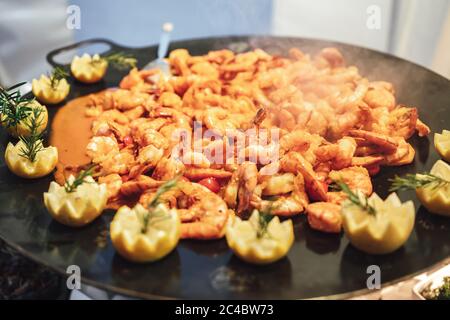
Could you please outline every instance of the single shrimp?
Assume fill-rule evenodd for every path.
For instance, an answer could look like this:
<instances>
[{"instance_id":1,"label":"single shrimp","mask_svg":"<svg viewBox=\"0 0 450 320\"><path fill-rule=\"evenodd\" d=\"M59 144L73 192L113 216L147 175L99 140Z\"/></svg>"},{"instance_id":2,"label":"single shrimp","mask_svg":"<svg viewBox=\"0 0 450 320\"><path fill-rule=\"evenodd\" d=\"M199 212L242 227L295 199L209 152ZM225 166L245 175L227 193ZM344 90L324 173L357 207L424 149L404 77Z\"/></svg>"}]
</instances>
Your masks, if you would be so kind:
<instances>
[{"instance_id":1,"label":"single shrimp","mask_svg":"<svg viewBox=\"0 0 450 320\"><path fill-rule=\"evenodd\" d=\"M190 180L197 181L201 180L202 179L212 177L218 179L226 179L231 177L232 174L233 173L222 169L208 168L197 168L190 166L192 167L185 167L185 169L183 172L184 177L185 177Z\"/></svg>"},{"instance_id":2,"label":"single shrimp","mask_svg":"<svg viewBox=\"0 0 450 320\"><path fill-rule=\"evenodd\" d=\"M416 125L416 129L417 131L419 136L422 137L427 136L431 131L429 127L419 119L417 119Z\"/></svg>"},{"instance_id":3,"label":"single shrimp","mask_svg":"<svg viewBox=\"0 0 450 320\"><path fill-rule=\"evenodd\" d=\"M108 199L114 198L115 197L119 195L120 190L122 186L122 179L120 175L118 174L109 174L111 175L101 176L98 179L98 183L101 184L106 184L107 190Z\"/></svg>"},{"instance_id":4,"label":"single shrimp","mask_svg":"<svg viewBox=\"0 0 450 320\"><path fill-rule=\"evenodd\" d=\"M86 148L86 154L91 158L93 163L98 163L102 162L115 155L119 153L119 146L116 139L114 137L104 136L93 136L90 140Z\"/></svg>"},{"instance_id":5,"label":"single shrimp","mask_svg":"<svg viewBox=\"0 0 450 320\"><path fill-rule=\"evenodd\" d=\"M308 222L312 229L324 232L331 233L340 233L342 228L342 223L341 206L332 203L324 202L318 202L310 204L306 207Z\"/></svg>"},{"instance_id":6,"label":"single shrimp","mask_svg":"<svg viewBox=\"0 0 450 320\"><path fill-rule=\"evenodd\" d=\"M414 148L401 137L396 137L396 139L398 146L395 152L384 156L384 161L381 162L381 164L391 166L399 166L409 164L414 161L415 152Z\"/></svg>"},{"instance_id":7,"label":"single shrimp","mask_svg":"<svg viewBox=\"0 0 450 320\"><path fill-rule=\"evenodd\" d=\"M392 110L396 107L396 102L395 97L390 91L383 87L376 87L370 86L364 97L364 103L365 101L369 107L373 108L377 108L384 107L389 109L387 110Z\"/></svg>"},{"instance_id":8,"label":"single shrimp","mask_svg":"<svg viewBox=\"0 0 450 320\"><path fill-rule=\"evenodd\" d=\"M299 173L294 177L293 182L293 190L289 194L277 195L275 200L265 200L255 195L252 200L252 205L262 211L266 211L270 210L272 214L280 216L292 216L303 212L305 208L309 202L308 197L305 190L305 182L303 176Z\"/></svg>"},{"instance_id":9,"label":"single shrimp","mask_svg":"<svg viewBox=\"0 0 450 320\"><path fill-rule=\"evenodd\" d=\"M122 184L120 188L120 193L125 196L131 196L143 193L145 191L151 189L155 189L161 186L165 181L158 181L152 178L145 175L139 175L138 177L130 181L127 181Z\"/></svg>"},{"instance_id":10,"label":"single shrimp","mask_svg":"<svg viewBox=\"0 0 450 320\"><path fill-rule=\"evenodd\" d=\"M290 151L294 151L303 152L307 150L310 146L313 140L313 135L303 130L295 130L286 134L281 137L279 142L280 148L280 154L282 155Z\"/></svg>"},{"instance_id":11,"label":"single shrimp","mask_svg":"<svg viewBox=\"0 0 450 320\"><path fill-rule=\"evenodd\" d=\"M155 168L154 173L153 171L152 177L157 180L161 180L166 181L175 178L175 177L183 174L186 169L183 163L175 158L169 157L170 158L163 157L158 163Z\"/></svg>"},{"instance_id":12,"label":"single shrimp","mask_svg":"<svg viewBox=\"0 0 450 320\"><path fill-rule=\"evenodd\" d=\"M393 138L386 135L374 132L362 130L350 130L349 133L352 137L362 138L368 142L375 145L380 148L383 152L387 153L391 153L396 151L398 146L398 142Z\"/></svg>"},{"instance_id":13,"label":"single shrimp","mask_svg":"<svg viewBox=\"0 0 450 320\"><path fill-rule=\"evenodd\" d=\"M203 240L216 239L223 237L225 231L225 227L230 213L224 200L216 194L199 184L185 181L180 181L174 189L169 191L161 201L169 201L168 206L177 211L181 220L181 239L199 239ZM150 202L153 198L154 194L150 194L144 199Z\"/></svg>"},{"instance_id":14,"label":"single shrimp","mask_svg":"<svg viewBox=\"0 0 450 320\"><path fill-rule=\"evenodd\" d=\"M372 194L373 190L371 179L368 172L366 168L360 167L349 167L339 170L334 170L329 173L329 178L333 181L341 181L348 185L351 190L354 191L359 190L363 192L364 194L368 196Z\"/></svg>"},{"instance_id":15,"label":"single shrimp","mask_svg":"<svg viewBox=\"0 0 450 320\"><path fill-rule=\"evenodd\" d=\"M115 173L122 175L127 174L130 170L136 163L133 150L129 148L124 148L118 153L113 155L109 155L105 160L100 163L101 169L102 174L105 175Z\"/></svg>"},{"instance_id":16,"label":"single shrimp","mask_svg":"<svg viewBox=\"0 0 450 320\"><path fill-rule=\"evenodd\" d=\"M151 167L155 167L164 155L164 150L163 148L159 148L151 144L149 144L144 147L139 149L139 153L137 157L136 158L137 162L142 165L150 165Z\"/></svg>"},{"instance_id":17,"label":"single shrimp","mask_svg":"<svg viewBox=\"0 0 450 320\"><path fill-rule=\"evenodd\" d=\"M129 74L122 79L119 85L120 89L131 89L131 88L139 85L144 83L145 79L158 73L159 71L158 69L142 70L139 71L137 68L134 68L130 70Z\"/></svg>"},{"instance_id":18,"label":"single shrimp","mask_svg":"<svg viewBox=\"0 0 450 320\"><path fill-rule=\"evenodd\" d=\"M235 117L231 117L230 113L226 110L221 108L211 108L203 114L203 119L202 119L205 124L207 128L223 136L227 135L227 133L231 133L236 131L240 127L240 123L236 119Z\"/></svg>"},{"instance_id":19,"label":"single shrimp","mask_svg":"<svg viewBox=\"0 0 450 320\"><path fill-rule=\"evenodd\" d=\"M418 113L416 108L411 108L403 106L399 106L390 112L389 116L388 127L390 135L395 136L403 137L405 139L409 139L414 133L416 129L417 121L418 117Z\"/></svg>"},{"instance_id":20,"label":"single shrimp","mask_svg":"<svg viewBox=\"0 0 450 320\"><path fill-rule=\"evenodd\" d=\"M290 172L294 174L301 173L304 178L306 185L306 189L311 198L315 200L323 201L327 201L326 188L323 182L319 179L317 175L314 171L312 165L304 159L300 153L296 152L290 152L282 157L280 161L280 166L284 172Z\"/></svg>"},{"instance_id":21,"label":"single shrimp","mask_svg":"<svg viewBox=\"0 0 450 320\"><path fill-rule=\"evenodd\" d=\"M254 193L258 181L258 170L255 163L249 162L245 162L239 166L239 184L238 197L239 201L237 209L237 213L240 213L244 211L249 209L250 205L250 201Z\"/></svg>"},{"instance_id":22,"label":"single shrimp","mask_svg":"<svg viewBox=\"0 0 450 320\"><path fill-rule=\"evenodd\" d=\"M336 142L336 144L329 144L318 147L315 151L315 155L317 156L317 160L321 162L331 161L332 167L334 169L339 169L347 167L351 165L353 156L356 150L357 145L354 139L350 137L344 137Z\"/></svg>"}]
</instances>

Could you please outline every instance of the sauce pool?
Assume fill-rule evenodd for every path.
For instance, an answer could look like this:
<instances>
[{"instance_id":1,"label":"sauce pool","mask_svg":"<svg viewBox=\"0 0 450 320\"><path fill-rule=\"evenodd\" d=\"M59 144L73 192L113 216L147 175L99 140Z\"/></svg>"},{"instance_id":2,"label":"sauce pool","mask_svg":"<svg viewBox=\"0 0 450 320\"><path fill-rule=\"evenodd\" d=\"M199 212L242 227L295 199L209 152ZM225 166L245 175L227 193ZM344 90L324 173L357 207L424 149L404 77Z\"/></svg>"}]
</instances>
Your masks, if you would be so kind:
<instances>
[{"instance_id":1,"label":"sauce pool","mask_svg":"<svg viewBox=\"0 0 450 320\"><path fill-rule=\"evenodd\" d=\"M86 155L86 147L92 135L91 131L91 127L94 117L87 117L85 113L86 109L90 102L90 96L84 96L72 100L58 110L52 122L49 144L57 147L59 161L55 175L56 181L60 183L64 182L65 172L66 168L75 168L90 163L91 159Z\"/></svg>"}]
</instances>

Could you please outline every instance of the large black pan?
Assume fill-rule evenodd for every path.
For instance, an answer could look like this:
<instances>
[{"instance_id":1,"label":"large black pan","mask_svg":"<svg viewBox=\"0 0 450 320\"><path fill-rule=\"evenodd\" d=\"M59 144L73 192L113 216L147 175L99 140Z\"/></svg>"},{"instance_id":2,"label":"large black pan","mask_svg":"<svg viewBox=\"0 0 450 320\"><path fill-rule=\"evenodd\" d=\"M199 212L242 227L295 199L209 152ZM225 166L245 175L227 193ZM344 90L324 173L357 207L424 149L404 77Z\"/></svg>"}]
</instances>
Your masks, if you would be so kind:
<instances>
[{"instance_id":1,"label":"large black pan","mask_svg":"<svg viewBox=\"0 0 450 320\"><path fill-rule=\"evenodd\" d=\"M402 200L413 199L418 210L414 231L405 246L391 254L383 256L367 255L353 248L344 235L329 235L311 230L302 215L294 220L296 241L287 258L268 266L259 267L245 264L231 254L224 240L216 241L181 241L176 250L160 262L142 265L128 263L116 254L106 233L114 212L106 212L92 224L80 229L67 228L52 220L43 206L42 194L47 190L52 177L29 181L18 178L9 172L1 158L0 163L0 236L8 243L28 257L63 273L69 265L77 265L81 267L82 282L131 296L147 298L251 298L255 299L268 298L284 299L322 297L326 296L345 297L366 290L367 271L368 265L378 265L381 269L381 281L385 284L404 278L432 266L450 255L450 220L430 214L416 201L413 192L400 193ZM450 84L448 80L422 67L389 55L354 46L315 40L269 37L225 37L174 42L170 48L186 48L193 54L203 54L210 50L228 48L239 51L259 47L271 53L285 54L290 47L297 46L308 52L313 53L326 46L335 46L342 50L348 63L357 65L362 74L373 80L384 79L394 83L400 103L419 107L421 117L435 132L450 127ZM425 138L412 137L412 143L417 153L415 160L411 165L394 168L384 168L374 180L375 191L384 198L388 193L388 179L398 174L428 170L438 158L431 137ZM72 89L69 99L117 85L123 74L110 69L104 81L94 85L85 85L71 81ZM156 47L136 48L126 48L105 40L92 40L87 43L105 43L111 46L111 50L122 51L133 54L139 59L139 65L143 66L156 55ZM3 154L8 138L3 131L0 135L0 153ZM50 64L55 65L54 56L68 48L51 51L48 57ZM51 119L59 108L50 106ZM107 239L105 246L102 237ZM71 46L79 47L82 43Z\"/></svg>"}]
</instances>

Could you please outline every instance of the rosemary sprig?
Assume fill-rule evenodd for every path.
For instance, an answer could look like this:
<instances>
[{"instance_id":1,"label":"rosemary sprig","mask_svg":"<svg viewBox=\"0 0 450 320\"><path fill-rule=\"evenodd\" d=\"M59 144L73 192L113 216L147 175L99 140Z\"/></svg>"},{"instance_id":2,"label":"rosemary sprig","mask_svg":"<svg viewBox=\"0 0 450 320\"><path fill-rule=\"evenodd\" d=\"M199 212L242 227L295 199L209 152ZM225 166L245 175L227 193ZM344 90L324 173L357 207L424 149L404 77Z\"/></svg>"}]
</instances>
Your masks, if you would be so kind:
<instances>
[{"instance_id":1,"label":"rosemary sprig","mask_svg":"<svg viewBox=\"0 0 450 320\"><path fill-rule=\"evenodd\" d=\"M52 89L56 90L60 80L67 78L69 75L63 68L59 67L55 67L52 71L48 76L50 80L50 85Z\"/></svg>"},{"instance_id":2,"label":"rosemary sprig","mask_svg":"<svg viewBox=\"0 0 450 320\"><path fill-rule=\"evenodd\" d=\"M164 212L159 211L155 210L157 206L160 202L160 198L163 194L167 192L176 186L179 176L178 176L161 185L157 190L155 195L150 203L148 204L147 209L141 217L137 217L141 219L142 228L141 226L141 233L146 233L149 225L161 221L170 217Z\"/></svg>"},{"instance_id":3,"label":"rosemary sprig","mask_svg":"<svg viewBox=\"0 0 450 320\"><path fill-rule=\"evenodd\" d=\"M368 199L363 193L359 192L356 193L351 190L347 184L341 181L335 181L333 182L337 185L333 189L337 191L339 190L343 192L348 196L348 200L365 211L371 215L376 215L376 209L372 206L369 204Z\"/></svg>"},{"instance_id":4,"label":"rosemary sprig","mask_svg":"<svg viewBox=\"0 0 450 320\"><path fill-rule=\"evenodd\" d=\"M26 98L22 96L18 88L25 84L27 82L22 82L8 88L4 88L0 87L0 124L8 128L17 126L23 119L27 118L30 113L31 109L28 105L33 102L34 98Z\"/></svg>"},{"instance_id":5,"label":"rosemary sprig","mask_svg":"<svg viewBox=\"0 0 450 320\"><path fill-rule=\"evenodd\" d=\"M401 190L399 191L408 190L414 190L418 188L431 187L433 190L439 188L443 187L447 185L450 185L450 181L444 179L440 177L434 175L430 173L424 173L422 174L407 174L403 177L395 176L395 178L388 180L392 182L392 184L389 191L394 191Z\"/></svg>"},{"instance_id":6,"label":"rosemary sprig","mask_svg":"<svg viewBox=\"0 0 450 320\"><path fill-rule=\"evenodd\" d=\"M450 300L450 276L446 276L444 279L444 282L441 287L438 288L436 293L435 300Z\"/></svg>"},{"instance_id":7,"label":"rosemary sprig","mask_svg":"<svg viewBox=\"0 0 450 320\"><path fill-rule=\"evenodd\" d=\"M103 56L99 59L92 59L91 64L97 64L102 61L102 60L107 62L114 67L120 70L136 67L137 61L138 60L131 55L125 54L122 52L113 52L113 53Z\"/></svg>"},{"instance_id":8,"label":"rosemary sprig","mask_svg":"<svg viewBox=\"0 0 450 320\"><path fill-rule=\"evenodd\" d=\"M259 215L258 224L257 234L257 238L261 238L268 234L268 226L270 222L274 217L273 213L272 215L273 207L271 206L270 205L266 211L260 211Z\"/></svg>"},{"instance_id":9,"label":"rosemary sprig","mask_svg":"<svg viewBox=\"0 0 450 320\"><path fill-rule=\"evenodd\" d=\"M43 144L42 139L45 131L39 132L39 128L40 128L43 122L43 118L41 116L42 112L44 111L42 107L37 107L32 109L30 116L24 122L25 126L29 129L30 133L28 136L19 136L20 142L21 140L24 146L20 148L18 155L32 162L35 162L37 153L43 150Z\"/></svg>"},{"instance_id":10,"label":"rosemary sprig","mask_svg":"<svg viewBox=\"0 0 450 320\"><path fill-rule=\"evenodd\" d=\"M68 193L74 192L77 188L79 186L83 184L84 183L86 183L85 178L92 175L97 167L97 165L95 164L91 164L87 169L80 171L80 172L75 179L70 183L68 180L64 185L65 191Z\"/></svg>"}]
</instances>

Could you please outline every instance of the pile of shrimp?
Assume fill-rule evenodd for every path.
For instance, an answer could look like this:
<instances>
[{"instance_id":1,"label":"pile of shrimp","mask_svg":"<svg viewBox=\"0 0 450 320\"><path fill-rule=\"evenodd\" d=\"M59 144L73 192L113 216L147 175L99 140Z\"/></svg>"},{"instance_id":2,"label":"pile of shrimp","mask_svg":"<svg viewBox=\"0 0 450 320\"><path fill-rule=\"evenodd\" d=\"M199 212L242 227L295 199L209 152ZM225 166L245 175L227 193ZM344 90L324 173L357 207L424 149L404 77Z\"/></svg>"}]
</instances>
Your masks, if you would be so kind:
<instances>
[{"instance_id":1,"label":"pile of shrimp","mask_svg":"<svg viewBox=\"0 0 450 320\"><path fill-rule=\"evenodd\" d=\"M399 166L411 163L415 155L414 149L407 141L416 131L420 137L427 135L431 130L418 119L418 109L397 103L393 84L383 81L371 81L361 76L355 66L346 66L342 55L336 48L325 48L313 57L293 47L287 57L273 56L260 49L238 54L228 50L212 51L202 56L191 56L186 49L172 50L168 59L171 69L171 76L167 77L157 70L132 70L120 83L119 88L109 90L101 95L93 95L86 113L93 118L92 136L86 152L100 169L98 181L107 184L110 207L139 202L145 205L152 200L158 187L167 180L180 176L178 187L166 193L162 201L179 212L182 223L182 238L215 239L223 236L227 222L234 214L244 215L255 209L269 211L275 215L289 217L305 213L311 227L319 231L336 233L342 231L340 207L347 194L328 187L335 181L345 182L353 191L358 190L369 196L373 191L371 177L379 172L381 166ZM241 149L231 155L221 151L228 147L232 139L246 130L255 129L256 135L264 129L279 129L279 140L261 144L258 139L247 139ZM172 151L178 142L173 137L178 128L187 131L190 144L199 143L202 152L186 152L176 159ZM201 123L201 130L213 132L215 139L193 136L195 123ZM274 153L276 147L277 157L268 162L267 158ZM259 156L255 159L247 156L252 152ZM239 155L244 161L235 161Z\"/></svg>"}]
</instances>

